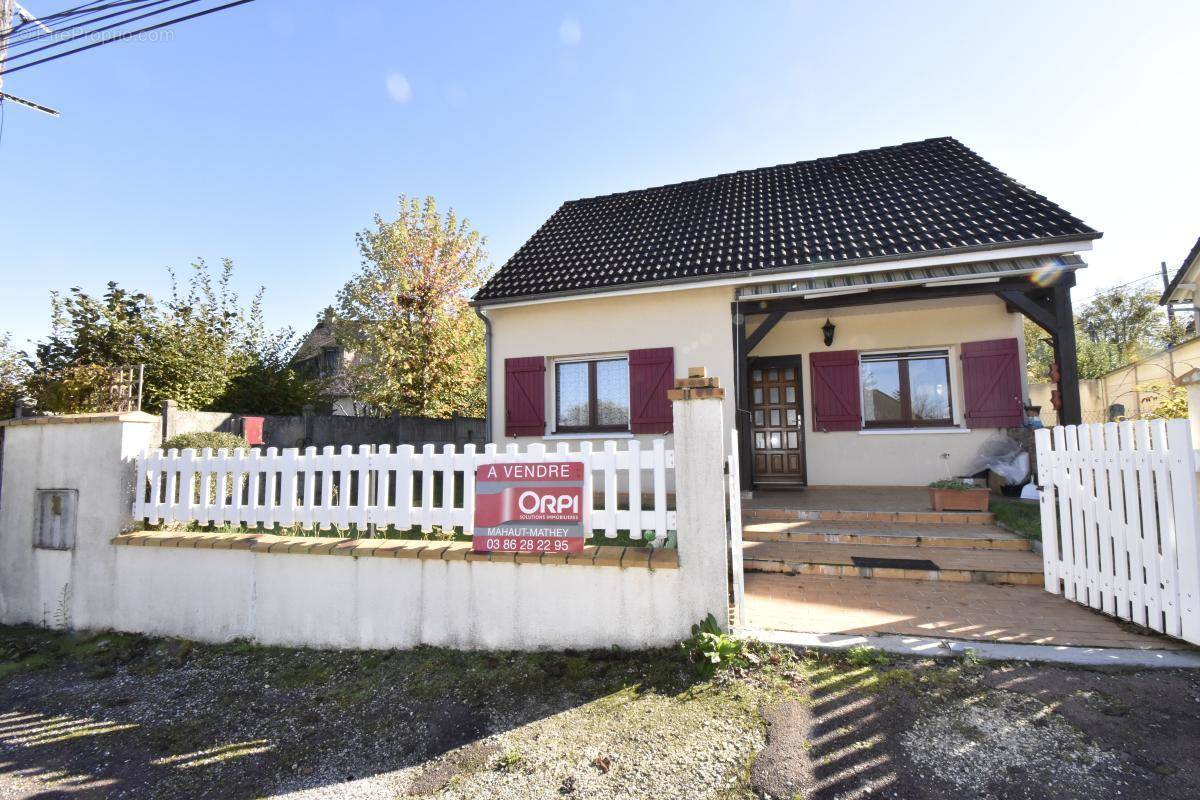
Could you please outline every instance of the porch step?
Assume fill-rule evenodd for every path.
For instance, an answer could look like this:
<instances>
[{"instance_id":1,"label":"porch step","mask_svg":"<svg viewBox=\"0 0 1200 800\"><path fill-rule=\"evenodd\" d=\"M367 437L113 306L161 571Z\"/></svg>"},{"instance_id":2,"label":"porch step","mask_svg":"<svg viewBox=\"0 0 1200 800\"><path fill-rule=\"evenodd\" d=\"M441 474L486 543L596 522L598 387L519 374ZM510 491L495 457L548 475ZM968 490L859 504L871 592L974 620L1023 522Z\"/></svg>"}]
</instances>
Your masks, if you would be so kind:
<instances>
[{"instance_id":1,"label":"porch step","mask_svg":"<svg viewBox=\"0 0 1200 800\"><path fill-rule=\"evenodd\" d=\"M1043 581L1043 565L1040 557L1028 551L916 546L899 548L893 545L836 544L788 541L745 541L742 547L745 571L885 579L1042 585ZM855 556L870 559L901 559L932 562L933 569L916 565L866 566L855 564Z\"/></svg>"},{"instance_id":2,"label":"porch step","mask_svg":"<svg viewBox=\"0 0 1200 800\"><path fill-rule=\"evenodd\" d=\"M764 521L743 523L743 540L757 542L785 542L866 545L897 547L923 547L1015 551L1027 551L1031 549L1030 541L1000 529L994 525L963 525L878 522L826 522L810 520Z\"/></svg>"},{"instance_id":3,"label":"porch step","mask_svg":"<svg viewBox=\"0 0 1200 800\"><path fill-rule=\"evenodd\" d=\"M987 512L882 511L840 510L812 510L777 507L744 508L743 519L748 522L790 520L832 522L865 522L961 525L989 525L995 522L994 514Z\"/></svg>"}]
</instances>

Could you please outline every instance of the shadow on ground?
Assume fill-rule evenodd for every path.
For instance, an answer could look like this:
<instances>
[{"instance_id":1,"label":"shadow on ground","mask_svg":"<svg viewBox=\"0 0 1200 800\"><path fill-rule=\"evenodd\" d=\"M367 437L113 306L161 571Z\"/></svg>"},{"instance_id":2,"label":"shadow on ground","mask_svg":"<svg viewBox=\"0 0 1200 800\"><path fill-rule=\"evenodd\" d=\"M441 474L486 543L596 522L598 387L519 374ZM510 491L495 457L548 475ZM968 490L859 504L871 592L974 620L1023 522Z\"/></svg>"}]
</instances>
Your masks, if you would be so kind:
<instances>
[{"instance_id":1,"label":"shadow on ground","mask_svg":"<svg viewBox=\"0 0 1200 800\"><path fill-rule=\"evenodd\" d=\"M959 661L898 659L862 647L839 653L803 653L762 646L749 647L740 665L702 682L680 651L552 653L466 653L428 648L401 652L340 652L268 648L239 644L212 646L115 634L70 636L28 628L0 628L0 798L390 798L670 798L847 800L879 797L927 800L1141 797L1200 798L1200 672L1106 670L978 662L971 654Z\"/></svg>"},{"instance_id":2,"label":"shadow on ground","mask_svg":"<svg viewBox=\"0 0 1200 800\"><path fill-rule=\"evenodd\" d=\"M401 652L345 652L280 649L245 645L209 646L115 634L71 637L30 628L0 630L0 796L105 798L120 797L251 797L313 790L413 768L405 779L414 794L432 794L463 773L502 768L505 755L496 745L473 745L481 740L617 696L631 700L647 695L680 696L693 690L692 667L676 652L465 653L428 648Z\"/></svg>"}]
</instances>

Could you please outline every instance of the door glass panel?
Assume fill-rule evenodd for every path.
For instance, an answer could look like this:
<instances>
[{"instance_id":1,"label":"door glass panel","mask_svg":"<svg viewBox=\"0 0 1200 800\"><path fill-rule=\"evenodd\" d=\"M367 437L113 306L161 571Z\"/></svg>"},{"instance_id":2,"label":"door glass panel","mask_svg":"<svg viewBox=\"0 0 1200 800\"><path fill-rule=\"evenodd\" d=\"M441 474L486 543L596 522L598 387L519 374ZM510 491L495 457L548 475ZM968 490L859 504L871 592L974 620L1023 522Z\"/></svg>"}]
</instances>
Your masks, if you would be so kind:
<instances>
[{"instance_id":1,"label":"door glass panel","mask_svg":"<svg viewBox=\"0 0 1200 800\"><path fill-rule=\"evenodd\" d=\"M780 395L778 387L770 387L768 391L769 403L774 404L778 404L780 401Z\"/></svg>"},{"instance_id":2,"label":"door glass panel","mask_svg":"<svg viewBox=\"0 0 1200 800\"><path fill-rule=\"evenodd\" d=\"M762 374L761 370L753 370L751 374L751 380L755 382L760 382L762 379Z\"/></svg>"},{"instance_id":3,"label":"door glass panel","mask_svg":"<svg viewBox=\"0 0 1200 800\"><path fill-rule=\"evenodd\" d=\"M783 372L783 379L789 381L794 380L794 370L791 368L785 368Z\"/></svg>"},{"instance_id":4,"label":"door glass panel","mask_svg":"<svg viewBox=\"0 0 1200 800\"><path fill-rule=\"evenodd\" d=\"M786 402L791 403L795 403L796 399L795 386L790 385L785 388L785 396Z\"/></svg>"},{"instance_id":5,"label":"door glass panel","mask_svg":"<svg viewBox=\"0 0 1200 800\"><path fill-rule=\"evenodd\" d=\"M754 410L754 425L760 427L764 425L764 412L761 410Z\"/></svg>"},{"instance_id":6,"label":"door glass panel","mask_svg":"<svg viewBox=\"0 0 1200 800\"><path fill-rule=\"evenodd\" d=\"M755 441L755 447L758 449L765 449L766 445L766 441L765 434L761 433L754 433Z\"/></svg>"},{"instance_id":7,"label":"door glass panel","mask_svg":"<svg viewBox=\"0 0 1200 800\"><path fill-rule=\"evenodd\" d=\"M797 411L793 408L789 408L786 413L787 425L791 426L795 426L797 423Z\"/></svg>"},{"instance_id":8,"label":"door glass panel","mask_svg":"<svg viewBox=\"0 0 1200 800\"><path fill-rule=\"evenodd\" d=\"M769 434L770 449L781 449L781 434L778 432L773 432Z\"/></svg>"},{"instance_id":9,"label":"door glass panel","mask_svg":"<svg viewBox=\"0 0 1200 800\"><path fill-rule=\"evenodd\" d=\"M780 426L781 422L781 417L779 409L770 409L770 425L776 427Z\"/></svg>"},{"instance_id":10,"label":"door glass panel","mask_svg":"<svg viewBox=\"0 0 1200 800\"><path fill-rule=\"evenodd\" d=\"M629 395L629 374L626 359L596 361L597 424L601 426L627 426L629 421L628 399Z\"/></svg>"},{"instance_id":11,"label":"door glass panel","mask_svg":"<svg viewBox=\"0 0 1200 800\"><path fill-rule=\"evenodd\" d=\"M778 381L778 370L774 369L770 369L767 373L767 380L772 381Z\"/></svg>"},{"instance_id":12,"label":"door glass panel","mask_svg":"<svg viewBox=\"0 0 1200 800\"><path fill-rule=\"evenodd\" d=\"M798 449L798 435L796 431L788 431L786 434L787 447L790 449Z\"/></svg>"},{"instance_id":13,"label":"door glass panel","mask_svg":"<svg viewBox=\"0 0 1200 800\"><path fill-rule=\"evenodd\" d=\"M865 421L884 421L901 419L899 363L892 361L881 361L879 362L863 362L862 369L863 415Z\"/></svg>"},{"instance_id":14,"label":"door glass panel","mask_svg":"<svg viewBox=\"0 0 1200 800\"><path fill-rule=\"evenodd\" d=\"M588 396L588 364L581 362L557 364L556 370L557 425L563 427L582 427L589 424Z\"/></svg>"},{"instance_id":15,"label":"door glass panel","mask_svg":"<svg viewBox=\"0 0 1200 800\"><path fill-rule=\"evenodd\" d=\"M933 359L913 359L908 363L912 415L914 420L944 420L950 418L950 401L948 387L948 367L946 359L935 358Z\"/></svg>"},{"instance_id":16,"label":"door glass panel","mask_svg":"<svg viewBox=\"0 0 1200 800\"><path fill-rule=\"evenodd\" d=\"M761 388L755 388L753 391L753 402L760 405L763 401L763 392Z\"/></svg>"}]
</instances>

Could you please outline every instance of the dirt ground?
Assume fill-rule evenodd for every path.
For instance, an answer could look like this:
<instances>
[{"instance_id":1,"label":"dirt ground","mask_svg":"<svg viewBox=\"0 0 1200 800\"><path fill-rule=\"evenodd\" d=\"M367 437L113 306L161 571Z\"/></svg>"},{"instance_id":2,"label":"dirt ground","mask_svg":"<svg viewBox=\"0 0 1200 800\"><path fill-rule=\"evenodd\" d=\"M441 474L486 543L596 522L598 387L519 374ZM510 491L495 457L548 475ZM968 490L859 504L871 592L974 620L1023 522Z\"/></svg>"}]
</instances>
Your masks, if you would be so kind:
<instances>
[{"instance_id":1,"label":"dirt ground","mask_svg":"<svg viewBox=\"0 0 1200 800\"><path fill-rule=\"evenodd\" d=\"M981 662L897 660L864 649L834 656L754 646L750 665L701 681L680 651L513 654L421 650L398 652L330 652L233 645L212 646L123 635L67 635L26 628L0 628L0 798L515 798L954 798L1200 798L1200 672L1099 670Z\"/></svg>"}]
</instances>

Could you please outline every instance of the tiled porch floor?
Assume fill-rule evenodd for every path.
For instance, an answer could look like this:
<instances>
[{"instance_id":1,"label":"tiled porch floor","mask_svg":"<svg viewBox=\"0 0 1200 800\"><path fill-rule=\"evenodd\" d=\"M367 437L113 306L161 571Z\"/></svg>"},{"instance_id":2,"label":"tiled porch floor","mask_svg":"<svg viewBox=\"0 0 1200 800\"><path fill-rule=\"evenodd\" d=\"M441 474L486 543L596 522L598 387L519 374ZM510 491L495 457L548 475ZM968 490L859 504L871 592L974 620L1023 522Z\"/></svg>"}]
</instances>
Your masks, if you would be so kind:
<instances>
[{"instance_id":1,"label":"tiled porch floor","mask_svg":"<svg viewBox=\"0 0 1200 800\"><path fill-rule=\"evenodd\" d=\"M815 633L885 633L1000 642L1152 649L1189 649L1187 644L1165 637L1137 633L1130 627L1033 586L1025 586L786 575L763 573L745 574L747 623L752 627Z\"/></svg>"},{"instance_id":2,"label":"tiled porch floor","mask_svg":"<svg viewBox=\"0 0 1200 800\"><path fill-rule=\"evenodd\" d=\"M931 510L928 490L922 487L847 486L814 486L801 489L755 489L753 498L742 501L745 509L764 508L783 508L805 511L895 511L914 512Z\"/></svg>"}]
</instances>

